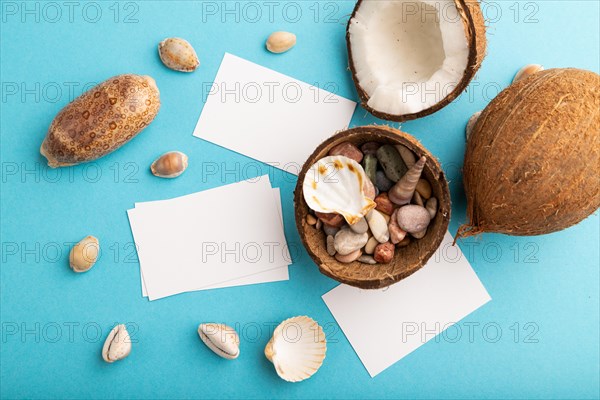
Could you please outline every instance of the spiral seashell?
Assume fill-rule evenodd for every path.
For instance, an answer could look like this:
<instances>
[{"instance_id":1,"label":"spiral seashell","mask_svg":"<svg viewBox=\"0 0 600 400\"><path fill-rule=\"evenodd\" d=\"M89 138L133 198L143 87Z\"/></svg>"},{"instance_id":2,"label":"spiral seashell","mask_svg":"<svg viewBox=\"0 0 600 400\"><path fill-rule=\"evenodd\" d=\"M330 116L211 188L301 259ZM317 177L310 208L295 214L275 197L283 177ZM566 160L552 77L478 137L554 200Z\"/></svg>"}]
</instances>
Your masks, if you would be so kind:
<instances>
[{"instance_id":1,"label":"spiral seashell","mask_svg":"<svg viewBox=\"0 0 600 400\"><path fill-rule=\"evenodd\" d=\"M389 199L394 203L398 205L404 205L410 203L420 178L421 174L426 162L426 157L421 157L408 171L390 190L388 194Z\"/></svg>"}]
</instances>

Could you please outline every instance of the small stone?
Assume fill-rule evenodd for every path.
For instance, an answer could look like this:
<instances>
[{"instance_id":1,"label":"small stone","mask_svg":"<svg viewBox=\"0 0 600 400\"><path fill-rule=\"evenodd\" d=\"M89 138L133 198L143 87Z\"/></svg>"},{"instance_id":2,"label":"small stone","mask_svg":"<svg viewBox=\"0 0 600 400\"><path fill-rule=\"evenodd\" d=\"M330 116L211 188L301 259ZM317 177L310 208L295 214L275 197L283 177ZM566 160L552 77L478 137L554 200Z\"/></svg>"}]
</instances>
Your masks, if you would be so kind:
<instances>
[{"instance_id":1,"label":"small stone","mask_svg":"<svg viewBox=\"0 0 600 400\"><path fill-rule=\"evenodd\" d=\"M373 154L369 154L364 156L363 162L363 166L365 173L367 176L371 181L371 182L375 182L376 179L377 165L378 162L376 156Z\"/></svg>"},{"instance_id":2,"label":"small stone","mask_svg":"<svg viewBox=\"0 0 600 400\"><path fill-rule=\"evenodd\" d=\"M391 218L390 215L383 213L381 213L381 214L385 220L387 225L388 224L389 224Z\"/></svg>"},{"instance_id":3,"label":"small stone","mask_svg":"<svg viewBox=\"0 0 600 400\"><path fill-rule=\"evenodd\" d=\"M376 247L379 243L374 237L370 237L368 241L364 248L365 253L369 254L373 254Z\"/></svg>"},{"instance_id":4,"label":"small stone","mask_svg":"<svg viewBox=\"0 0 600 400\"><path fill-rule=\"evenodd\" d=\"M336 251L334 245L334 238L332 235L328 235L326 239L326 246L327 252L330 256L334 256L336 253Z\"/></svg>"},{"instance_id":5,"label":"small stone","mask_svg":"<svg viewBox=\"0 0 600 400\"><path fill-rule=\"evenodd\" d=\"M357 260L362 254L362 251L359 249L347 255L342 255L338 252L335 256L336 260L342 263L350 263Z\"/></svg>"},{"instance_id":6,"label":"small stone","mask_svg":"<svg viewBox=\"0 0 600 400\"><path fill-rule=\"evenodd\" d=\"M324 231L326 235L331 236L335 236L335 235L340 229L341 228L331 226L324 223L323 224L323 231Z\"/></svg>"},{"instance_id":7,"label":"small stone","mask_svg":"<svg viewBox=\"0 0 600 400\"><path fill-rule=\"evenodd\" d=\"M411 242L411 240L410 236L406 235L404 239L397 244L397 247L404 247L408 246Z\"/></svg>"},{"instance_id":8,"label":"small stone","mask_svg":"<svg viewBox=\"0 0 600 400\"><path fill-rule=\"evenodd\" d=\"M311 214L307 214L306 218L306 222L310 225L316 225L317 221L317 218Z\"/></svg>"},{"instance_id":9,"label":"small stone","mask_svg":"<svg viewBox=\"0 0 600 400\"><path fill-rule=\"evenodd\" d=\"M425 207L429 213L432 220L434 219L437 213L438 203L437 199L438 198L432 197L427 200Z\"/></svg>"},{"instance_id":10,"label":"small stone","mask_svg":"<svg viewBox=\"0 0 600 400\"><path fill-rule=\"evenodd\" d=\"M397 221L400 228L405 231L412 234L425 230L429 224L431 219L429 212L424 207L416 205L407 205L398 209L397 216Z\"/></svg>"},{"instance_id":11,"label":"small stone","mask_svg":"<svg viewBox=\"0 0 600 400\"><path fill-rule=\"evenodd\" d=\"M416 239L421 239L426 235L427 231L427 229L424 229L423 231L412 233L410 234Z\"/></svg>"},{"instance_id":12,"label":"small stone","mask_svg":"<svg viewBox=\"0 0 600 400\"><path fill-rule=\"evenodd\" d=\"M394 182L398 182L406 173L408 169L395 147L387 144L380 147L377 152L377 157L384 171L387 178Z\"/></svg>"},{"instance_id":13,"label":"small stone","mask_svg":"<svg viewBox=\"0 0 600 400\"><path fill-rule=\"evenodd\" d=\"M367 178L364 183L363 186L363 194L368 198L372 200L376 197L376 189L371 180Z\"/></svg>"},{"instance_id":14,"label":"small stone","mask_svg":"<svg viewBox=\"0 0 600 400\"><path fill-rule=\"evenodd\" d=\"M321 219L323 223L329 225L333 227L339 228L344 225L345 221L345 220L342 215L334 213L327 213L315 212L316 216L320 219Z\"/></svg>"},{"instance_id":15,"label":"small stone","mask_svg":"<svg viewBox=\"0 0 600 400\"><path fill-rule=\"evenodd\" d=\"M337 252L341 255L347 255L351 253L364 247L367 242L369 237L367 233L358 234L354 232L348 228L344 228L337 233L334 238L334 247Z\"/></svg>"},{"instance_id":16,"label":"small stone","mask_svg":"<svg viewBox=\"0 0 600 400\"><path fill-rule=\"evenodd\" d=\"M389 223L388 228L390 236L390 240L393 244L397 244L401 242L405 238L407 233L400 228L397 222L397 215L398 209L396 209L392 215Z\"/></svg>"},{"instance_id":17,"label":"small stone","mask_svg":"<svg viewBox=\"0 0 600 400\"><path fill-rule=\"evenodd\" d=\"M319 219L316 220L315 228L318 230L320 230L321 229L323 224L321 220Z\"/></svg>"},{"instance_id":18,"label":"small stone","mask_svg":"<svg viewBox=\"0 0 600 400\"><path fill-rule=\"evenodd\" d=\"M373 235L378 242L383 243L387 242L389 239L389 235L388 228L386 220L380 212L376 210L371 210L366 216L367 221L370 229Z\"/></svg>"},{"instance_id":19,"label":"small stone","mask_svg":"<svg viewBox=\"0 0 600 400\"><path fill-rule=\"evenodd\" d=\"M375 249L374 256L375 261L379 263L389 263L393 259L395 251L395 246L389 242L384 243L380 243Z\"/></svg>"},{"instance_id":20,"label":"small stone","mask_svg":"<svg viewBox=\"0 0 600 400\"><path fill-rule=\"evenodd\" d=\"M388 194L384 192L377 196L374 200L377 205L375 209L385 214L390 215L394 212L394 207L393 203L389 200Z\"/></svg>"},{"instance_id":21,"label":"small stone","mask_svg":"<svg viewBox=\"0 0 600 400\"><path fill-rule=\"evenodd\" d=\"M424 206L423 200L420 194L416 191L413 193L412 202L412 203L420 206Z\"/></svg>"},{"instance_id":22,"label":"small stone","mask_svg":"<svg viewBox=\"0 0 600 400\"><path fill-rule=\"evenodd\" d=\"M333 147L329 152L329 156L339 155L347 157L352 159L359 163L363 160L363 153L353 144L349 142L343 142Z\"/></svg>"},{"instance_id":23,"label":"small stone","mask_svg":"<svg viewBox=\"0 0 600 400\"><path fill-rule=\"evenodd\" d=\"M380 192L387 192L394 186L394 182L393 182L387 178L387 177L383 171L377 171L376 174L375 184L377 188Z\"/></svg>"},{"instance_id":24,"label":"small stone","mask_svg":"<svg viewBox=\"0 0 600 400\"><path fill-rule=\"evenodd\" d=\"M432 194L432 188L429 182L425 179L420 179L417 184L416 189L416 191L420 194L422 198L426 200L430 198Z\"/></svg>"},{"instance_id":25,"label":"small stone","mask_svg":"<svg viewBox=\"0 0 600 400\"><path fill-rule=\"evenodd\" d=\"M361 255L357 260L362 263L373 265L377 264L376 260L371 256L369 255Z\"/></svg>"},{"instance_id":26,"label":"small stone","mask_svg":"<svg viewBox=\"0 0 600 400\"><path fill-rule=\"evenodd\" d=\"M381 145L379 143L375 142L366 142L361 146L361 150L365 156L371 154L375 155L377 151Z\"/></svg>"},{"instance_id":27,"label":"small stone","mask_svg":"<svg viewBox=\"0 0 600 400\"><path fill-rule=\"evenodd\" d=\"M404 145L397 145L395 146L402 159L407 167L408 168L412 167L416 162L417 159L414 153Z\"/></svg>"},{"instance_id":28,"label":"small stone","mask_svg":"<svg viewBox=\"0 0 600 400\"><path fill-rule=\"evenodd\" d=\"M365 218L363 218L359 220L359 221L352 225L349 225L350 229L354 232L360 234L365 233L368 231L369 227L367 222Z\"/></svg>"}]
</instances>

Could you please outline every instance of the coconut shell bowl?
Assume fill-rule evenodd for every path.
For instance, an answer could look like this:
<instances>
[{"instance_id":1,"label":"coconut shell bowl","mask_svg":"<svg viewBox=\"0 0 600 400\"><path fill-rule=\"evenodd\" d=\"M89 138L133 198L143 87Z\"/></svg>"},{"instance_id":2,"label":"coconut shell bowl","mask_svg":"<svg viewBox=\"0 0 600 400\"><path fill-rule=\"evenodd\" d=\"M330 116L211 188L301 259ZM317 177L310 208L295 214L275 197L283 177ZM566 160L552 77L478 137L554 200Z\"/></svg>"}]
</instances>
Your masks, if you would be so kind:
<instances>
[{"instance_id":1,"label":"coconut shell bowl","mask_svg":"<svg viewBox=\"0 0 600 400\"><path fill-rule=\"evenodd\" d=\"M301 240L308 253L317 265L321 273L342 283L365 289L377 289L389 286L409 276L424 266L440 245L447 230L451 211L451 204L448 184L443 171L438 161L420 142L410 135L401 131L384 126L365 126L350 129L336 134L320 144L303 165L294 194L295 219ZM411 240L409 244L403 247L396 246L394 256L390 263L371 265L355 261L348 263L340 263L326 252L326 236L322 229L318 229L307 222L307 215L311 213L303 195L303 184L305 177L311 166L327 155L332 148L344 142L349 142L360 148L365 142L376 142L381 144L402 145L411 150L417 158L426 157L426 162L421 177L431 183L432 195L438 199L438 207L437 212L428 227L425 236L418 240Z\"/></svg>"}]
</instances>

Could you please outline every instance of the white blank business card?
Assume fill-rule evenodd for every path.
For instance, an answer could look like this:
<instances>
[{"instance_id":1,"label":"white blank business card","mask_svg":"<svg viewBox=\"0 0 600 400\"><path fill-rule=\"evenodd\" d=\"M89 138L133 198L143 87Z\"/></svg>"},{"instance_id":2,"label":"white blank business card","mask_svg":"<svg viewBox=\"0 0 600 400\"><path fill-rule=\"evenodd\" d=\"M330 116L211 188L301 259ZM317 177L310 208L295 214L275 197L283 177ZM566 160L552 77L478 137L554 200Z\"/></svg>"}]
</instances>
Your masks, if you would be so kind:
<instances>
[{"instance_id":1,"label":"white blank business card","mask_svg":"<svg viewBox=\"0 0 600 400\"><path fill-rule=\"evenodd\" d=\"M323 299L372 378L475 310L492 300L458 246L452 246L453 237L447 232L439 249L423 268L407 278L385 289L377 290L364 290L346 285L340 285L324 295Z\"/></svg>"},{"instance_id":2,"label":"white blank business card","mask_svg":"<svg viewBox=\"0 0 600 400\"><path fill-rule=\"evenodd\" d=\"M335 133L348 127L356 106L355 102L230 54L226 52L194 131L195 136L297 175L306 159L321 142Z\"/></svg>"}]
</instances>

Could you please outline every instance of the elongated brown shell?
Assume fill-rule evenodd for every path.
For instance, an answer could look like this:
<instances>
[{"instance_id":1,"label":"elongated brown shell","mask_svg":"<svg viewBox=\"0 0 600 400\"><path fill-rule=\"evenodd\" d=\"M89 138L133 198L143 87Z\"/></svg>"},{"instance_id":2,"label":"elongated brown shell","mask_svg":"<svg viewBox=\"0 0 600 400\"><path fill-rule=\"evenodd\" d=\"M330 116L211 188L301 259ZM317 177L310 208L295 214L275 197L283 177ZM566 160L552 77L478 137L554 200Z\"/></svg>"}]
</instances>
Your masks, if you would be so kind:
<instances>
[{"instance_id":1,"label":"elongated brown shell","mask_svg":"<svg viewBox=\"0 0 600 400\"><path fill-rule=\"evenodd\" d=\"M495 232L514 235L540 235L561 230L580 222L600 206L600 188L598 181L600 174L600 76L592 72L575 69L552 69L537 73L517 81L499 94L482 112L468 141L464 166L464 183L468 204L467 209L468 223L460 227L458 236L468 236L486 232Z\"/></svg>"},{"instance_id":2,"label":"elongated brown shell","mask_svg":"<svg viewBox=\"0 0 600 400\"><path fill-rule=\"evenodd\" d=\"M417 140L408 134L386 126L365 126L350 129L334 135L318 146L305 163L299 175L294 194L295 220L301 240L307 251L319 268L320 272L340 282L366 289L383 288L409 276L421 268L439 247L448 227L450 216L450 194L444 173L437 159ZM347 141L359 147L366 142L375 142L394 145L401 144L410 149L418 158L425 156L427 160L422 177L431 183L433 195L439 200L438 212L431 222L424 238L410 242L407 246L396 249L394 258L390 263L374 266L368 266L358 261L350 263L341 263L327 253L325 233L320 229L316 229L308 223L306 217L309 213L309 208L304 200L302 186L306 173L316 161L326 156L332 147Z\"/></svg>"},{"instance_id":3,"label":"elongated brown shell","mask_svg":"<svg viewBox=\"0 0 600 400\"><path fill-rule=\"evenodd\" d=\"M39 151L47 158L49 167L59 167L73 165L97 159L119 148L133 138L152 122L160 108L159 91L152 77L127 74L113 77L103 82L81 95L59 112L50 125L47 135Z\"/></svg>"},{"instance_id":4,"label":"elongated brown shell","mask_svg":"<svg viewBox=\"0 0 600 400\"><path fill-rule=\"evenodd\" d=\"M486 36L486 29L484 17L481 9L479 0L454 0L455 5L464 25L466 37L469 47L469 51L467 67L462 78L451 92L443 99L431 107L416 113L399 115L394 115L380 112L368 106L369 96L361 87L357 78L351 49L350 32L350 26L354 17L357 13L363 0L358 0L347 26L346 33L346 37L349 65L353 80L363 108L376 117L387 120L401 122L420 118L432 114L446 106L456 99L467 87L470 82L475 76L481 65L485 56L487 43Z\"/></svg>"}]
</instances>

